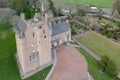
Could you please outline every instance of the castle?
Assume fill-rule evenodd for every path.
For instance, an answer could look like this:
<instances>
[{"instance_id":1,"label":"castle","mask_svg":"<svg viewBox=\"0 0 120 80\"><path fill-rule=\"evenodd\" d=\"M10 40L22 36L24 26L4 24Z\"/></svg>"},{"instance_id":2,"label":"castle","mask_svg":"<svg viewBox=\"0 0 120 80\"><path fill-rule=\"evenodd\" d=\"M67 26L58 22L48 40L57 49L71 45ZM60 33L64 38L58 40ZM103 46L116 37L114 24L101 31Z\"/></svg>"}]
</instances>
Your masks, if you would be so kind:
<instances>
[{"instance_id":1,"label":"castle","mask_svg":"<svg viewBox=\"0 0 120 80\"><path fill-rule=\"evenodd\" d=\"M24 18L24 14L21 14L21 18L19 22L14 24L14 29L16 40L17 50L16 57L18 65L21 75L22 79L26 78L37 72L46 67L52 64L52 59L53 61L52 54L52 48L54 48L60 46L60 45L65 43L71 40L71 31L70 24L67 22L63 22L52 25L49 18L48 14L45 14L43 17L40 13L36 13L34 18L33 19L25 20Z\"/></svg>"}]
</instances>

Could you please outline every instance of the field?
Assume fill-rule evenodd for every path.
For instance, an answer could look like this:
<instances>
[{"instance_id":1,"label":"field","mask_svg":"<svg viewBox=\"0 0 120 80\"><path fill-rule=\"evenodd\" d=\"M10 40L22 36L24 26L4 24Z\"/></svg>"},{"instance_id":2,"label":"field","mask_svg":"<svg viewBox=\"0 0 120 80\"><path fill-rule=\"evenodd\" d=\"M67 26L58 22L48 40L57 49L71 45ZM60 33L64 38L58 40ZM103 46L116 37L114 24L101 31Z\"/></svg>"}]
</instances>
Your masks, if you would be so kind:
<instances>
[{"instance_id":1,"label":"field","mask_svg":"<svg viewBox=\"0 0 120 80\"><path fill-rule=\"evenodd\" d=\"M2 24L0 24L0 80L21 80L18 69L15 58L14 54L16 53L16 46L14 34L12 29L8 28L10 29L5 29L7 28L4 29ZM51 66L49 66L49 67L39 72L27 79L25 80L45 80L46 75L47 75L51 68ZM44 76L43 74L44 72Z\"/></svg>"},{"instance_id":2,"label":"field","mask_svg":"<svg viewBox=\"0 0 120 80\"><path fill-rule=\"evenodd\" d=\"M97 62L98 61L96 61L91 57L83 50L80 48L76 48L81 52L79 53L83 54L86 59L88 63L88 70L90 74L91 74L94 79L95 80L120 80L116 78L116 77L108 75L106 72L102 73L100 72L100 68Z\"/></svg>"},{"instance_id":3,"label":"field","mask_svg":"<svg viewBox=\"0 0 120 80\"><path fill-rule=\"evenodd\" d=\"M119 59L120 53L120 46L117 45L107 39L102 36L99 35L94 32L91 32L83 36L78 38L77 40L83 44L95 53L100 56L106 55L112 60L116 63L118 69L120 72L120 57Z\"/></svg>"},{"instance_id":4,"label":"field","mask_svg":"<svg viewBox=\"0 0 120 80\"><path fill-rule=\"evenodd\" d=\"M112 4L113 0L68 0L66 1L70 3L71 2L75 2L76 4L81 3L92 5L94 5L98 7L110 7Z\"/></svg>"}]
</instances>

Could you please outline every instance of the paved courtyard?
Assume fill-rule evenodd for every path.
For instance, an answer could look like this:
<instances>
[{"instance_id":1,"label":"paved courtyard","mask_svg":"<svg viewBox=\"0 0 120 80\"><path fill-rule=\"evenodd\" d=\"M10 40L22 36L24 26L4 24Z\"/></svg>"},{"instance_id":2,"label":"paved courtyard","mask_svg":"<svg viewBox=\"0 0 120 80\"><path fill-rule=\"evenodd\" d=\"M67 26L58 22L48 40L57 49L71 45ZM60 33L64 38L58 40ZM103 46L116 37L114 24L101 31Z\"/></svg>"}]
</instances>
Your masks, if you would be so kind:
<instances>
[{"instance_id":1,"label":"paved courtyard","mask_svg":"<svg viewBox=\"0 0 120 80\"><path fill-rule=\"evenodd\" d=\"M57 60L57 65L54 72L53 73L49 80L89 80L88 77L87 67L87 63L85 59L74 47L70 46L63 46L65 45L61 46L57 52L58 62Z\"/></svg>"}]
</instances>

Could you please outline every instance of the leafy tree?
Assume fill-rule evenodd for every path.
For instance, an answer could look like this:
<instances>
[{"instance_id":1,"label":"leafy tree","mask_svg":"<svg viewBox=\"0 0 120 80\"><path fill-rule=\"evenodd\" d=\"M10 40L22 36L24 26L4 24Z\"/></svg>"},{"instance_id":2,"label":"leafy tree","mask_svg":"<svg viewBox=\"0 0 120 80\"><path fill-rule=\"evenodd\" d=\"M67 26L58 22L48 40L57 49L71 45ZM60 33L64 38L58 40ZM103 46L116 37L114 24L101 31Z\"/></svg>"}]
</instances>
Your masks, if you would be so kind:
<instances>
[{"instance_id":1,"label":"leafy tree","mask_svg":"<svg viewBox=\"0 0 120 80\"><path fill-rule=\"evenodd\" d=\"M35 10L33 9L28 9L25 13L25 17L26 19L30 19L34 17L35 13Z\"/></svg>"},{"instance_id":2,"label":"leafy tree","mask_svg":"<svg viewBox=\"0 0 120 80\"><path fill-rule=\"evenodd\" d=\"M57 11L55 7L53 2L51 1L53 0L48 0L49 4L49 9L52 10L53 15L56 16L57 16Z\"/></svg>"},{"instance_id":3,"label":"leafy tree","mask_svg":"<svg viewBox=\"0 0 120 80\"><path fill-rule=\"evenodd\" d=\"M116 65L113 61L108 58L110 57L103 55L105 56L100 57L102 58L101 61L99 61L100 66L102 66L102 72L106 72L105 71L112 75L116 75L117 73L116 69L117 69Z\"/></svg>"},{"instance_id":4,"label":"leafy tree","mask_svg":"<svg viewBox=\"0 0 120 80\"><path fill-rule=\"evenodd\" d=\"M10 5L11 8L15 9L18 14L19 14L26 11L28 7L25 0L11 0Z\"/></svg>"},{"instance_id":5,"label":"leafy tree","mask_svg":"<svg viewBox=\"0 0 120 80\"><path fill-rule=\"evenodd\" d=\"M107 72L112 75L117 75L117 69L116 71L117 68L115 63L113 62L115 61L109 60L107 64L108 64L107 68L106 69Z\"/></svg>"},{"instance_id":6,"label":"leafy tree","mask_svg":"<svg viewBox=\"0 0 120 80\"><path fill-rule=\"evenodd\" d=\"M30 19L30 18L34 17L35 11L32 7L32 5L30 6L28 1L30 0L12 0L10 4L10 7L16 10L17 14L20 15L20 13L25 13L25 17L26 19Z\"/></svg>"}]
</instances>

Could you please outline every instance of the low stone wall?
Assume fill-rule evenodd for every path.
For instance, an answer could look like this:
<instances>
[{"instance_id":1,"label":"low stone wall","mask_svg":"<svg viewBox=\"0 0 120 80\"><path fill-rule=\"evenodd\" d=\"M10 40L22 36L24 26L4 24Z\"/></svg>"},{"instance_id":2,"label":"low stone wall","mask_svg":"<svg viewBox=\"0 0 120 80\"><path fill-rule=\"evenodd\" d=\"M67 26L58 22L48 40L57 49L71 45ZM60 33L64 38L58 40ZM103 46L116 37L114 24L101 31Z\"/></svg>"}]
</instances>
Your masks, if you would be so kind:
<instances>
[{"instance_id":1,"label":"low stone wall","mask_svg":"<svg viewBox=\"0 0 120 80\"><path fill-rule=\"evenodd\" d=\"M76 42L78 46L84 50L92 57L97 61L100 61L102 59L100 57L96 55L96 54L86 47L81 43L77 41L75 37L73 35L72 39L74 39L72 40Z\"/></svg>"}]
</instances>

